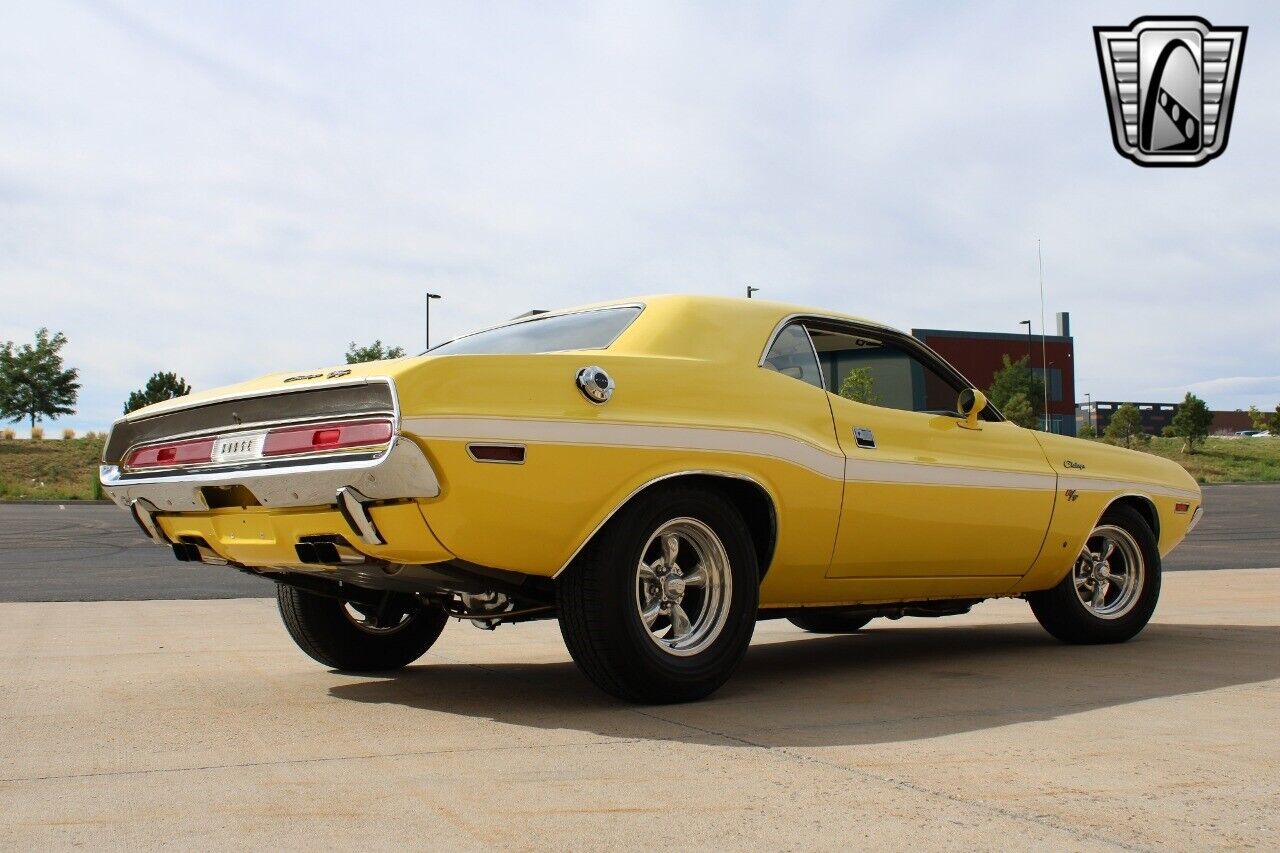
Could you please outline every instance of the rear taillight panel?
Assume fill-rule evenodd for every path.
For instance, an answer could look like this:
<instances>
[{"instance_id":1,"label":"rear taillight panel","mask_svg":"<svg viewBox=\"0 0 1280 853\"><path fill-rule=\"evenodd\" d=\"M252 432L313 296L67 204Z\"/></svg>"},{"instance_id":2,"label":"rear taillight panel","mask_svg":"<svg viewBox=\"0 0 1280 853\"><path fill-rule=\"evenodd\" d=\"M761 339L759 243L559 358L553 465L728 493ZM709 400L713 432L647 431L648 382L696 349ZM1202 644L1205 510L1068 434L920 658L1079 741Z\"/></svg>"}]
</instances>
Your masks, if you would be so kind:
<instances>
[{"instance_id":1,"label":"rear taillight panel","mask_svg":"<svg viewBox=\"0 0 1280 853\"><path fill-rule=\"evenodd\" d=\"M394 432L391 420L383 418L365 419L284 426L247 432L228 433L195 439L157 442L132 449L126 454L123 464L124 470L143 470L202 466L329 454L381 451L390 445Z\"/></svg>"}]
</instances>

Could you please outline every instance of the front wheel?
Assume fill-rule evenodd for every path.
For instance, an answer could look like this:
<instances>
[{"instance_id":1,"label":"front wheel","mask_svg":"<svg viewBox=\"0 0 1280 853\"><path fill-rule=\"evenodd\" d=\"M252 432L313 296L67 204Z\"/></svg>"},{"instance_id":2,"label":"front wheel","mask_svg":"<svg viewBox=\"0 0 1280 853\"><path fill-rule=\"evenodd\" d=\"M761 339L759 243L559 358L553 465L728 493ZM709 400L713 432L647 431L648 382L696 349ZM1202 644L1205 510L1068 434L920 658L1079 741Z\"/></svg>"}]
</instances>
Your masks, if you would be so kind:
<instances>
[{"instance_id":1,"label":"front wheel","mask_svg":"<svg viewBox=\"0 0 1280 853\"><path fill-rule=\"evenodd\" d=\"M338 670L361 672L387 671L402 668L422 656L439 637L448 619L444 609L424 606L405 596L386 593L380 605L349 602L311 592L286 584L278 584L277 598L280 614L290 636L305 653L320 663Z\"/></svg>"},{"instance_id":2,"label":"front wheel","mask_svg":"<svg viewBox=\"0 0 1280 853\"><path fill-rule=\"evenodd\" d=\"M1132 508L1122 506L1109 509L1092 532L1069 573L1054 588L1029 594L1027 598L1038 621L1052 635L1062 641L1075 644L1096 644L1124 642L1139 633L1149 621L1157 604L1161 583L1161 564L1156 539L1146 520Z\"/></svg>"},{"instance_id":3,"label":"front wheel","mask_svg":"<svg viewBox=\"0 0 1280 853\"><path fill-rule=\"evenodd\" d=\"M558 583L561 632L572 657L587 677L605 691L624 700L657 703L688 701L706 696L724 684L743 657L753 634L758 602L758 563L750 534L739 512L720 493L700 487L676 486L645 494L620 512L582 552Z\"/></svg>"}]
</instances>

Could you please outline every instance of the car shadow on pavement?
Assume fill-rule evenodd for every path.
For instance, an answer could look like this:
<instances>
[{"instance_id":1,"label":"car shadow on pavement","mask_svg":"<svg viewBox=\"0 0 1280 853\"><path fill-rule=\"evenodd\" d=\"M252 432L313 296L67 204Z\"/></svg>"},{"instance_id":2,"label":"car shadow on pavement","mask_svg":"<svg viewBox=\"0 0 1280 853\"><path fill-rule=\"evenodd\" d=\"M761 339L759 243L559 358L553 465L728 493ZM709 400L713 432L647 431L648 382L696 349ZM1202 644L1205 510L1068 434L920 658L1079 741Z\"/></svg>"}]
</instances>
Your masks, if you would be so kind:
<instances>
[{"instance_id":1,"label":"car shadow on pavement","mask_svg":"<svg viewBox=\"0 0 1280 853\"><path fill-rule=\"evenodd\" d=\"M616 702L595 690L569 662L472 665L428 659L393 676L334 686L330 693L340 699L365 703L386 703L528 727L582 731L608 737L769 746L853 745L902 742L1044 720L1138 702L1266 681L1280 677L1280 626L1154 624L1128 644L1105 646L1067 646L1050 639L1035 623L974 626L871 628L852 636L771 635L768 641L754 644L735 676L710 699L685 705L637 706Z\"/></svg>"}]
</instances>

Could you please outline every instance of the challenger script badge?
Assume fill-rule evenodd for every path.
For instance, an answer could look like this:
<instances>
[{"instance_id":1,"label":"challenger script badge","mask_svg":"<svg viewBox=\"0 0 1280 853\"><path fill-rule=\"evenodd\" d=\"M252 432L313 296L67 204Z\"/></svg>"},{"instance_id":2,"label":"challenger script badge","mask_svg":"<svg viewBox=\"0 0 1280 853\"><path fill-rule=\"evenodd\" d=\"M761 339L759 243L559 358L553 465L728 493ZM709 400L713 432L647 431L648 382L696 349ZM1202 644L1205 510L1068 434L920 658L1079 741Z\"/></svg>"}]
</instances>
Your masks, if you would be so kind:
<instances>
[{"instance_id":1,"label":"challenger script badge","mask_svg":"<svg viewBox=\"0 0 1280 853\"><path fill-rule=\"evenodd\" d=\"M1226 147L1248 27L1215 27L1199 17L1144 17L1136 19L1128 28L1094 27L1096 46L1115 147L1121 155L1142 166L1199 166L1221 154Z\"/></svg>"}]
</instances>

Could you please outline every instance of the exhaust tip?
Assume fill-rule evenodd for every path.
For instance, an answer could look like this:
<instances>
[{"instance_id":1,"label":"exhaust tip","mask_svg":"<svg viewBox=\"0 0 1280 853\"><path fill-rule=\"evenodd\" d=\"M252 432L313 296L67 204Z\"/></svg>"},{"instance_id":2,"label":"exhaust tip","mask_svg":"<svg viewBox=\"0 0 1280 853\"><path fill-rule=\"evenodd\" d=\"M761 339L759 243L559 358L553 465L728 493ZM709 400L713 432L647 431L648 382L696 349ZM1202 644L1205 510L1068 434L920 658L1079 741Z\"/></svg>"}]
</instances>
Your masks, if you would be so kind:
<instances>
[{"instance_id":1,"label":"exhaust tip","mask_svg":"<svg viewBox=\"0 0 1280 853\"><path fill-rule=\"evenodd\" d=\"M317 550L315 544L310 542L299 542L295 544L295 550L300 561L305 564L316 564L322 562L317 555Z\"/></svg>"},{"instance_id":2,"label":"exhaust tip","mask_svg":"<svg viewBox=\"0 0 1280 853\"><path fill-rule=\"evenodd\" d=\"M193 544L184 542L170 543L176 559L183 562L203 562L199 547Z\"/></svg>"}]
</instances>

